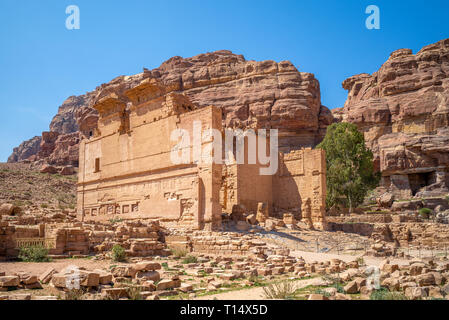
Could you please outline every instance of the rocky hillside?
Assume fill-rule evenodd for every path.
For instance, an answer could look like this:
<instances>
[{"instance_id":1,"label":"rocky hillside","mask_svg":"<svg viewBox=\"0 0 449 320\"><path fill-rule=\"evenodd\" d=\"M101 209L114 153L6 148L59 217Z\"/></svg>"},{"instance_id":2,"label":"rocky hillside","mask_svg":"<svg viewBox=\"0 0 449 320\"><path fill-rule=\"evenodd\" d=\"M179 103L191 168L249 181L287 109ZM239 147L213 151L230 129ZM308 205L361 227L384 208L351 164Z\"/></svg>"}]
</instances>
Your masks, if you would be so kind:
<instances>
[{"instance_id":1,"label":"rocky hillside","mask_svg":"<svg viewBox=\"0 0 449 320\"><path fill-rule=\"evenodd\" d=\"M383 181L385 186L405 190L401 195L416 194L422 187L427 187L427 191L437 188L446 188L449 184L448 168L449 164L449 38L424 47L414 55L410 49L402 49L394 51L378 71L372 74L361 74L346 79L343 83L343 88L348 90L348 98L343 108L333 110L334 116L340 120L355 123L364 132L367 143L375 155L377 169L386 177Z\"/></svg>"},{"instance_id":2,"label":"rocky hillside","mask_svg":"<svg viewBox=\"0 0 449 320\"><path fill-rule=\"evenodd\" d=\"M0 205L5 204L11 204L23 213L48 212L66 210L74 210L76 205L76 199L75 195L77 178L74 176L66 176L51 174L44 174L30 168L30 165L24 164L5 164L0 163Z\"/></svg>"},{"instance_id":3,"label":"rocky hillside","mask_svg":"<svg viewBox=\"0 0 449 320\"><path fill-rule=\"evenodd\" d=\"M165 62L158 68L151 70L144 69L143 73L131 76L122 76L98 87L93 91L81 96L71 97L65 101L51 123L49 132L44 132L41 138L37 137L23 143L15 149L8 161L13 162L28 160L36 164L78 165L78 145L81 132L88 133L96 127L97 115L92 107L98 99L113 92L124 99L123 91L135 86L145 78L154 78L178 92L186 94L198 107L214 105L223 109L223 124L230 127L251 128L277 128L281 131L280 146L286 150L303 146L313 146L320 141L328 124L334 121L331 112L321 104L319 83L313 74L300 72L288 61L279 62L269 61L248 61L241 55L236 55L229 51L218 51L211 53L201 54L191 58L173 57Z\"/></svg>"}]
</instances>

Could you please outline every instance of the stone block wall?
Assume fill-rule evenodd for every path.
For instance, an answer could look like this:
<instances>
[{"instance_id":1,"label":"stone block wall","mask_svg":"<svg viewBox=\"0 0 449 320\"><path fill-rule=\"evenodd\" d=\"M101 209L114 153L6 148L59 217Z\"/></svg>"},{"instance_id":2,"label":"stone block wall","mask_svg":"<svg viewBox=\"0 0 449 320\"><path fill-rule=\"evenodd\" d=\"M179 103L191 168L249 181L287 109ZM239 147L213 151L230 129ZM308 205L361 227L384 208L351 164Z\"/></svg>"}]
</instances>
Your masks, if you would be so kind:
<instances>
[{"instance_id":1,"label":"stone block wall","mask_svg":"<svg viewBox=\"0 0 449 320\"><path fill-rule=\"evenodd\" d=\"M165 94L166 88L147 79L138 86L126 92L132 104L128 107L121 100L113 96L103 98L95 106L100 115L99 124L96 136L83 139L80 146L80 166L78 190L78 215L80 220L89 221L103 221L111 219L127 219L160 218L178 220L184 225L198 229L206 227L215 228L220 224L221 212L219 201L219 191L221 183L221 165L211 163L213 135L207 134L210 129L221 131L221 111L213 106L196 110L194 105L183 95L172 93ZM201 161L193 157L196 150L193 142L196 134L195 128L199 128L199 146L203 152ZM180 163L173 162L172 151L178 147L179 155L186 152L190 155ZM173 138L175 130L182 131L182 136Z\"/></svg>"}]
</instances>

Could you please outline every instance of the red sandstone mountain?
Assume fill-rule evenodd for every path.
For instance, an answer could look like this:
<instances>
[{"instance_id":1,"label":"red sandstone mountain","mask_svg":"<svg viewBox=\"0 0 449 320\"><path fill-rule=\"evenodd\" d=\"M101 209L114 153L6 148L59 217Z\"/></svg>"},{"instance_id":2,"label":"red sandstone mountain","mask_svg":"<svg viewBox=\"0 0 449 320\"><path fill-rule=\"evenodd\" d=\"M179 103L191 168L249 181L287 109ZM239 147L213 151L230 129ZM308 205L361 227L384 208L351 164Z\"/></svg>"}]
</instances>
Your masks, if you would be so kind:
<instances>
[{"instance_id":1,"label":"red sandstone mountain","mask_svg":"<svg viewBox=\"0 0 449 320\"><path fill-rule=\"evenodd\" d=\"M424 47L414 55L410 49L402 49L394 51L378 71L372 74L361 74L346 79L343 83L343 88L349 91L344 108L331 111L337 119L354 123L364 132L368 147L374 151L377 169L384 175L383 183L385 187L407 191L402 196L407 196L408 191L414 194L427 185L427 191L437 188L446 188L449 184L448 168L449 164L449 38Z\"/></svg>"},{"instance_id":2,"label":"red sandstone mountain","mask_svg":"<svg viewBox=\"0 0 449 320\"><path fill-rule=\"evenodd\" d=\"M286 149L294 149L304 146L314 146L322 139L326 128L333 120L331 112L321 104L319 83L312 73L299 72L289 61L276 62L272 61L248 61L241 55L236 55L229 51L218 51L211 53L201 54L191 58L173 57L165 62L158 68L151 70L144 69L143 73L131 76L121 76L98 87L93 91L81 96L68 98L60 108L50 125L50 132L44 132L39 143L37 137L16 148L8 161L13 162L30 160L40 164L45 162L58 165L70 164L77 165L79 134L79 130L88 133L96 127L97 115L92 107L98 99L113 92L125 99L123 92L135 86L145 78L155 78L174 91L184 93L199 107L214 105L223 109L223 124L232 127L249 128L280 128L280 147Z\"/></svg>"}]
</instances>

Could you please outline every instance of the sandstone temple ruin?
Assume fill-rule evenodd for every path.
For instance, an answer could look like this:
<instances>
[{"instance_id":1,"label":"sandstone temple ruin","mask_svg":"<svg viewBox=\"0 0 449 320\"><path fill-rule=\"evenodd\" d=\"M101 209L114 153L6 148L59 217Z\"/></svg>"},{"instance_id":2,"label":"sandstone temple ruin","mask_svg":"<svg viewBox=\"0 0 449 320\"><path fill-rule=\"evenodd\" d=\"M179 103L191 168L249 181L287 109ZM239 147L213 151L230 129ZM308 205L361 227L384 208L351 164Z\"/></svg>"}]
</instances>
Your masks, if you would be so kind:
<instances>
[{"instance_id":1,"label":"sandstone temple ruin","mask_svg":"<svg viewBox=\"0 0 449 320\"><path fill-rule=\"evenodd\" d=\"M77 191L78 219L84 221L101 221L113 219L156 219L171 220L194 229L219 230L223 213L236 214L242 210L267 215L290 215L302 220L313 228L325 228L325 207L326 185L324 152L320 150L304 149L291 150L287 153L278 152L278 168L274 175L260 175L261 163L217 163L213 161L204 161L215 157L217 152L212 146L215 136L206 134L201 136L202 161L191 160L184 163L172 163L171 152L179 142L171 136L174 130L182 129L194 137L194 122L200 120L202 133L212 129L223 134L222 109L213 106L198 108L184 95L171 90L154 79L147 78L134 87L126 91L123 97L112 93L98 100L94 107L99 113L98 127L84 135L80 145L78 187ZM194 153L194 147L191 143L187 148Z\"/></svg>"}]
</instances>

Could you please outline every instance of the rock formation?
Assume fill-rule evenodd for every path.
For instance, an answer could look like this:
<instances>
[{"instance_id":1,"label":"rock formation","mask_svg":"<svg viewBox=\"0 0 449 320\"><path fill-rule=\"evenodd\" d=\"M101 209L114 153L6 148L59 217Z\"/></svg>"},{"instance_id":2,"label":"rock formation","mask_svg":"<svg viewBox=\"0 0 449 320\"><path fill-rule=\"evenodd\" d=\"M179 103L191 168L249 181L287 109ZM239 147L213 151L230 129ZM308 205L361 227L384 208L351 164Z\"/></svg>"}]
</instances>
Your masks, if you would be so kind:
<instances>
[{"instance_id":1,"label":"rock formation","mask_svg":"<svg viewBox=\"0 0 449 320\"><path fill-rule=\"evenodd\" d=\"M449 125L449 38L424 47L414 55L410 49L402 49L394 51L378 71L372 74L361 74L346 79L343 83L343 88L348 90L348 98L343 108L332 110L336 119L355 123L364 133L368 147L374 152L376 169L382 172L382 186L393 191L397 199L407 199L414 195L425 196L448 192L449 178L448 172L449 164Z\"/></svg>"},{"instance_id":2,"label":"rock formation","mask_svg":"<svg viewBox=\"0 0 449 320\"><path fill-rule=\"evenodd\" d=\"M9 161L14 162L28 159L40 164L45 162L61 165L68 164L77 165L78 135L80 131L84 134L91 135L96 128L98 117L92 106L101 98L112 93L127 101L124 92L140 83L144 78L153 78L177 92L185 94L191 101L200 107L214 105L223 109L223 124L229 127L252 128L280 128L280 146L283 151L316 145L324 135L326 126L334 121L331 112L321 104L319 83L311 73L300 72L288 61L277 62L271 61L248 61L242 56L226 50L202 54L190 58L174 57L165 62L158 68L151 70L144 69L143 73L131 76L120 76L82 96L68 98L60 108L50 125L50 133L44 133L38 149L35 140L32 149L29 142L15 150Z\"/></svg>"},{"instance_id":3,"label":"rock formation","mask_svg":"<svg viewBox=\"0 0 449 320\"><path fill-rule=\"evenodd\" d=\"M25 160L31 157L36 154L39 151L40 145L42 138L38 136L35 136L35 137L22 143L18 147L14 148L13 152L9 158L8 157L8 162L13 163L13 162L17 162Z\"/></svg>"}]
</instances>

